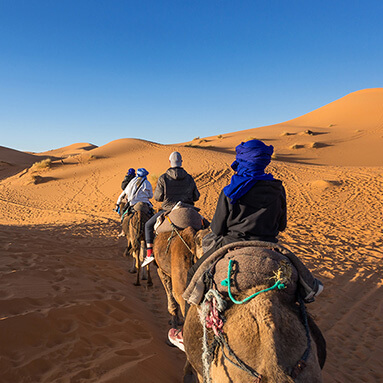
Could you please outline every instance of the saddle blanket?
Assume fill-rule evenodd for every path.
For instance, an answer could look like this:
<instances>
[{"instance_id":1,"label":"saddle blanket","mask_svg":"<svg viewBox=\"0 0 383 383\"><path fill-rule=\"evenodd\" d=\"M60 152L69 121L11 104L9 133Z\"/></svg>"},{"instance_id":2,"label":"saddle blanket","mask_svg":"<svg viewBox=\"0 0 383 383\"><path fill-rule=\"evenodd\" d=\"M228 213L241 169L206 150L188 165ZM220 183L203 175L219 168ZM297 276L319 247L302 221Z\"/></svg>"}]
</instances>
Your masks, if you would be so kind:
<instances>
[{"instance_id":1,"label":"saddle blanket","mask_svg":"<svg viewBox=\"0 0 383 383\"><path fill-rule=\"evenodd\" d=\"M319 286L323 286L321 282L315 278L299 258L286 248L278 244L269 242L257 241L244 241L228 244L217 250L200 265L186 289L182 297L189 303L197 305L202 301L205 291L205 273L214 274L214 280L220 293L227 297L227 287L219 283L227 277L228 265L230 259L235 260L238 266L232 288L232 293L237 294L242 292L249 288L266 283L270 280L277 271L282 261L292 264L290 279L292 283L287 285L287 288L283 290L287 295L287 299L294 297L298 279L300 285L303 290L303 297L307 303L312 301L314 296L319 294L318 292ZM275 280L269 282L270 286L275 283Z\"/></svg>"}]
</instances>

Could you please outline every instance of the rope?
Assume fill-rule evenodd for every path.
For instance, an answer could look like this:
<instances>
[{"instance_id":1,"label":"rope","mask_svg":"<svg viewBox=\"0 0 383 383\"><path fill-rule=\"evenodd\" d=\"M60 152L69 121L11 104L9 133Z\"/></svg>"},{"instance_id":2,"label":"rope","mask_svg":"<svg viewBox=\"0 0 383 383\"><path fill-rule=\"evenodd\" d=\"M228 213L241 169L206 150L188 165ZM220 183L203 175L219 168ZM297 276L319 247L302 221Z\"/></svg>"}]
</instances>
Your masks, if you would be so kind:
<instances>
[{"instance_id":1,"label":"rope","mask_svg":"<svg viewBox=\"0 0 383 383\"><path fill-rule=\"evenodd\" d=\"M170 216L166 216L166 217L168 220L172 228L180 238L187 248L192 254L194 254L190 247L188 245L182 237L178 231L176 227L172 222L169 217Z\"/></svg>"},{"instance_id":2,"label":"rope","mask_svg":"<svg viewBox=\"0 0 383 383\"><path fill-rule=\"evenodd\" d=\"M221 347L222 353L225 359L231 363L235 366L246 372L255 378L255 382L253 383L260 383L262 378L262 375L260 374L255 370L245 365L245 363L243 362L237 357L228 344L224 336L220 336L219 340ZM227 349L229 354L234 360L235 361L231 360L225 353L224 350L225 346Z\"/></svg>"},{"instance_id":3,"label":"rope","mask_svg":"<svg viewBox=\"0 0 383 383\"><path fill-rule=\"evenodd\" d=\"M311 340L310 333L307 316L306 308L304 304L304 302L300 294L298 294L298 301L303 324L305 328L305 332L307 340L307 346L301 358L296 364L293 368L291 373L290 376L294 379L297 377L306 366L306 362L310 353L311 345Z\"/></svg>"},{"instance_id":4,"label":"rope","mask_svg":"<svg viewBox=\"0 0 383 383\"><path fill-rule=\"evenodd\" d=\"M238 304L242 304L247 302L252 299L256 296L262 293L276 289L282 289L286 288L285 284L284 284L279 280L272 286L266 289L257 292L246 298L241 301L237 301L233 296L231 292L231 276L233 260L229 260L228 271L228 278L222 281L221 284L223 286L227 286L228 288L228 292L229 296L233 303Z\"/></svg>"},{"instance_id":5,"label":"rope","mask_svg":"<svg viewBox=\"0 0 383 383\"><path fill-rule=\"evenodd\" d=\"M171 241L173 239L173 235L174 231L173 229L167 241L167 246L165 251L165 255L167 255L169 250Z\"/></svg>"},{"instance_id":6,"label":"rope","mask_svg":"<svg viewBox=\"0 0 383 383\"><path fill-rule=\"evenodd\" d=\"M255 378L255 383L261 382L262 375L248 366L237 357L226 341L223 330L223 320L219 317L219 313L225 310L227 303L216 290L211 289L205 294L205 298L201 306L202 308L200 316L200 320L203 327L203 352L202 356L203 370L203 378L204 383L212 383L210 372L210 368L214 355L217 346L221 346L222 354L226 360ZM209 347L208 336L208 328L212 328L215 335L212 343ZM225 354L225 347L228 351L228 353L232 360Z\"/></svg>"},{"instance_id":7,"label":"rope","mask_svg":"<svg viewBox=\"0 0 383 383\"><path fill-rule=\"evenodd\" d=\"M207 319L211 316L212 301L215 301L214 306L217 312L212 315L217 315L218 319L222 321L218 316L218 312L223 312L226 307L226 302L220 295L217 290L210 289L205 295L205 298L201 306L200 320L203 328L203 342L202 347L203 351L202 355L203 373L203 379L204 383L212 383L210 372L210 366L214 356L214 352L218 344L216 336L214 341L209 348L208 335L208 328L206 324ZM223 321L222 326L218 326L222 332ZM218 335L218 331L216 328L217 333Z\"/></svg>"}]
</instances>

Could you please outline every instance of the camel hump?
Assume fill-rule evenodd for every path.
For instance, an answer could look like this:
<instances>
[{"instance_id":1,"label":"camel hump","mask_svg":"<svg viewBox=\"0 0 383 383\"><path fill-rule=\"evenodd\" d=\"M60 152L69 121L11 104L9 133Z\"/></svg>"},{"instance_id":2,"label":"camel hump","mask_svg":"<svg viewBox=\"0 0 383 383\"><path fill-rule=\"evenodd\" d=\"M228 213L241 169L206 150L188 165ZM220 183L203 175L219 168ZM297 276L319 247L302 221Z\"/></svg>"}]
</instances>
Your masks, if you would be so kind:
<instances>
[{"instance_id":1,"label":"camel hump","mask_svg":"<svg viewBox=\"0 0 383 383\"><path fill-rule=\"evenodd\" d=\"M175 225L177 229L184 229L190 227L197 231L201 229L203 225L203 218L198 212L195 208L185 207L181 207L172 210L167 215L171 222L167 219L164 219L162 223L156 228L156 232L159 233L172 231L172 227L171 224Z\"/></svg>"},{"instance_id":2,"label":"camel hump","mask_svg":"<svg viewBox=\"0 0 383 383\"><path fill-rule=\"evenodd\" d=\"M217 250L204 261L197 270L185 291L183 295L184 299L191 304L199 304L203 298L203 294L205 290L205 283L204 274L213 275L214 281L218 287L218 291L226 297L228 294L228 287L220 284L228 277L229 263L230 260L234 261L234 266L232 276L233 284L231 287L231 292L236 295L244 292L248 289L258 286L271 286L276 282L275 275L281 268L285 268L290 275L290 279L291 283L286 283L286 288L282 290L289 299L295 299L298 277L298 272L295 266L295 263L290 260L292 253L285 248L277 244L268 242L258 241L243 241L228 244Z\"/></svg>"},{"instance_id":3,"label":"camel hump","mask_svg":"<svg viewBox=\"0 0 383 383\"><path fill-rule=\"evenodd\" d=\"M254 287L261 286L268 288L274 285L278 279L282 281L286 287L282 290L284 298L289 301L294 301L296 292L299 275L297 270L290 261L288 257L272 249L268 248L252 246L235 249L229 252L215 264L214 280L217 286L218 291L224 296L228 296L228 286L220 283L228 278L229 260L233 261L233 266L231 290L232 294L239 296Z\"/></svg>"},{"instance_id":4,"label":"camel hump","mask_svg":"<svg viewBox=\"0 0 383 383\"><path fill-rule=\"evenodd\" d=\"M137 202L133 207L134 211L138 212L139 211L143 213L147 214L149 213L151 209L150 205L144 202Z\"/></svg>"}]
</instances>

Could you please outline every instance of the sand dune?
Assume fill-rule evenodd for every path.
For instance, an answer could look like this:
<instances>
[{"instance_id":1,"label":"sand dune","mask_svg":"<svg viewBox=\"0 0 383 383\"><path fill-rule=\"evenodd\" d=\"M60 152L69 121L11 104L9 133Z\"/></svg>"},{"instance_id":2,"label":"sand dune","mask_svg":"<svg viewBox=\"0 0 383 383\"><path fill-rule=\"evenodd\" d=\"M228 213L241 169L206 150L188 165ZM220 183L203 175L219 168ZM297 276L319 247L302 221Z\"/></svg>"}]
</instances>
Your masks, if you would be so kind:
<instances>
[{"instance_id":1,"label":"sand dune","mask_svg":"<svg viewBox=\"0 0 383 383\"><path fill-rule=\"evenodd\" d=\"M276 147L276 157L267 169L285 183L288 199L288 227L279 240L299 255L309 267L325 284L325 292L309 307L328 342L328 358L324 371L324 382L377 382L383 380L382 351L382 279L383 161L380 151L383 132L383 88L356 92L299 118L276 125L204 138L176 145L164 145L136 139L116 140L98 148L88 144L77 144L38 154L30 154L0 147L0 198L0 382L76 383L181 382L184 354L164 344L168 326L164 291L156 275L153 288L133 287L134 275L127 273L131 261L122 257L124 240L118 239L119 221L112 209L120 192L120 184L128 168L146 167L154 187L157 177L167 168L169 154L176 149L182 153L185 167L195 178L202 195L197 205L208 219L212 218L219 191L228 183L232 173L229 167L234 158L235 145L254 136ZM52 158L51 166L34 172L31 164L47 156ZM37 173L43 181L35 185L33 180Z\"/></svg>"},{"instance_id":2,"label":"sand dune","mask_svg":"<svg viewBox=\"0 0 383 383\"><path fill-rule=\"evenodd\" d=\"M55 149L44 152L39 153L39 155L44 155L54 157L63 158L80 154L87 151L93 150L93 149L97 148L97 146L89 143L77 143L75 144L74 144L57 149Z\"/></svg>"},{"instance_id":3,"label":"sand dune","mask_svg":"<svg viewBox=\"0 0 383 383\"><path fill-rule=\"evenodd\" d=\"M338 166L383 166L383 158L381 154L383 146L383 88L376 88L359 91L348 95L303 116L278 124L194 140L186 144L197 146L217 148L231 150L238 142L247 140L251 138L257 138L267 142L275 147L276 158L281 161Z\"/></svg>"}]
</instances>

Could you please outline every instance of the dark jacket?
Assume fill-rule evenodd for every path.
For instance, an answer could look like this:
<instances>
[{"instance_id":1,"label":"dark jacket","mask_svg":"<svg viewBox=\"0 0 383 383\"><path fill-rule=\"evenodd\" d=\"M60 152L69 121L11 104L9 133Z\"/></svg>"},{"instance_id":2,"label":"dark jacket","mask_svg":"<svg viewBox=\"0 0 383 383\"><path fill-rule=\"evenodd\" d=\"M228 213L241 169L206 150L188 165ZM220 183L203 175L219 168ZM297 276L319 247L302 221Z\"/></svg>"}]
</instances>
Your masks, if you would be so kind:
<instances>
[{"instance_id":1,"label":"dark jacket","mask_svg":"<svg viewBox=\"0 0 383 383\"><path fill-rule=\"evenodd\" d=\"M122 190L125 190L126 187L130 181L134 178L135 178L135 175L131 175L127 173L125 176L124 180L122 182L121 186Z\"/></svg>"},{"instance_id":2,"label":"dark jacket","mask_svg":"<svg viewBox=\"0 0 383 383\"><path fill-rule=\"evenodd\" d=\"M246 240L257 240L273 242L277 242L277 238L278 233L286 228L287 217L286 210L286 197L285 190L280 180L273 180L267 181L261 180L256 183L251 190L243 196L234 204L230 204L230 198L226 197L223 190L219 197L216 209L211 225L212 232L218 237L223 237L221 246L232 242Z\"/></svg>"},{"instance_id":3,"label":"dark jacket","mask_svg":"<svg viewBox=\"0 0 383 383\"><path fill-rule=\"evenodd\" d=\"M154 192L154 198L156 201L163 202L161 206L163 210L169 210L179 201L192 205L199 199L200 195L194 180L182 167L173 167L175 168L170 168L163 174L159 177L156 188Z\"/></svg>"}]
</instances>

